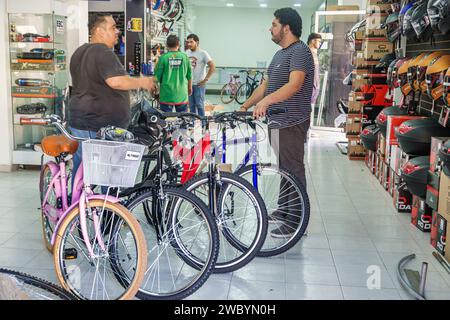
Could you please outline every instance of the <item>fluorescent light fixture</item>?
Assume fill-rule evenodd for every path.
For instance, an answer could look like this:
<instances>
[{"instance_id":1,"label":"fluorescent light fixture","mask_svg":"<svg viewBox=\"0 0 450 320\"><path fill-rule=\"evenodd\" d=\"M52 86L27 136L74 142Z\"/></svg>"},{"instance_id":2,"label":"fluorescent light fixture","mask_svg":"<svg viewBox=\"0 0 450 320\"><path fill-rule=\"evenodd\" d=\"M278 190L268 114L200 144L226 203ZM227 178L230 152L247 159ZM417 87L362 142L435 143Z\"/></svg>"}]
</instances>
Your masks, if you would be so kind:
<instances>
[{"instance_id":1,"label":"fluorescent light fixture","mask_svg":"<svg viewBox=\"0 0 450 320\"><path fill-rule=\"evenodd\" d=\"M300 7L303 6L299 3L296 3L295 2L294 7Z\"/></svg>"},{"instance_id":2,"label":"fluorescent light fixture","mask_svg":"<svg viewBox=\"0 0 450 320\"><path fill-rule=\"evenodd\" d=\"M263 8L266 8L267 6L267 4L263 3L262 2L259 6Z\"/></svg>"},{"instance_id":3,"label":"fluorescent light fixture","mask_svg":"<svg viewBox=\"0 0 450 320\"><path fill-rule=\"evenodd\" d=\"M234 7L234 4L232 3L227 3L226 6L229 7Z\"/></svg>"}]
</instances>

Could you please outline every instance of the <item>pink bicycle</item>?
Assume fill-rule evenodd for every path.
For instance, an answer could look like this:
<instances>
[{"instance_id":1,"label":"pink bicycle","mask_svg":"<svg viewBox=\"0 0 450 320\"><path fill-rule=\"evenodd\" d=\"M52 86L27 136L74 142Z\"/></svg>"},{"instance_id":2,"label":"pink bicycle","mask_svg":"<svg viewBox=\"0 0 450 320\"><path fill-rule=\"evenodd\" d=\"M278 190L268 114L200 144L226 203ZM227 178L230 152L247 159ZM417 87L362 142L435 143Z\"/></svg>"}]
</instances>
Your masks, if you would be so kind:
<instances>
[{"instance_id":1,"label":"pink bicycle","mask_svg":"<svg viewBox=\"0 0 450 320\"><path fill-rule=\"evenodd\" d=\"M42 152L56 159L43 165L41 174L42 220L44 239L47 248L53 252L55 269L59 281L64 288L80 299L99 300L122 299L132 299L138 291L145 274L147 261L147 248L143 232L137 220L126 208L121 205L118 198L109 195L110 187L127 187L134 184L133 173L135 179L144 150L144 146L123 142L84 139L72 136L67 132L58 116L53 115L42 118L21 118L21 125L54 125L64 134L45 137L41 143ZM71 157L78 149L78 141L83 141L83 163L76 172L71 197L68 192L70 184L67 167ZM106 195L94 194L90 185L110 186Z\"/></svg>"},{"instance_id":2,"label":"pink bicycle","mask_svg":"<svg viewBox=\"0 0 450 320\"><path fill-rule=\"evenodd\" d=\"M239 81L240 75L238 74L231 74L230 77L230 81L224 85L221 91L220 97L222 102L225 104L231 103L235 99L238 92L238 90L241 85L240 79Z\"/></svg>"}]
</instances>

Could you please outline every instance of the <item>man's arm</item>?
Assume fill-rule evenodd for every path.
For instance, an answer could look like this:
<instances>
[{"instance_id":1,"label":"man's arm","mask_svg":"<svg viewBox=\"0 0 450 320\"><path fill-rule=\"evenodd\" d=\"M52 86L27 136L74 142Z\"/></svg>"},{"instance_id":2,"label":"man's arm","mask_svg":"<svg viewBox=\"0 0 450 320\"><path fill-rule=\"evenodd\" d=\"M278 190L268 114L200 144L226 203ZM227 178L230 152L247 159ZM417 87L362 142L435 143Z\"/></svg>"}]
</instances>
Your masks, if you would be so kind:
<instances>
[{"instance_id":1,"label":"man's arm","mask_svg":"<svg viewBox=\"0 0 450 320\"><path fill-rule=\"evenodd\" d=\"M152 92L155 88L154 80L150 77L133 78L129 76L117 76L106 79L107 85L113 89L118 90L122 90L124 91L136 89L145 89Z\"/></svg>"},{"instance_id":2,"label":"man's arm","mask_svg":"<svg viewBox=\"0 0 450 320\"><path fill-rule=\"evenodd\" d=\"M263 99L267 88L268 79L266 78L261 84L261 85L257 87L250 97L244 102L240 109L242 111L246 111L250 108L255 105Z\"/></svg>"},{"instance_id":3,"label":"man's arm","mask_svg":"<svg viewBox=\"0 0 450 320\"><path fill-rule=\"evenodd\" d=\"M188 95L191 96L193 92L192 84L192 80L190 79L188 82Z\"/></svg>"},{"instance_id":4,"label":"man's arm","mask_svg":"<svg viewBox=\"0 0 450 320\"><path fill-rule=\"evenodd\" d=\"M207 63L208 67L208 71L206 76L204 80L198 83L199 86L205 86L206 84L209 80L215 71L216 69L214 62L211 60Z\"/></svg>"},{"instance_id":5,"label":"man's arm","mask_svg":"<svg viewBox=\"0 0 450 320\"><path fill-rule=\"evenodd\" d=\"M254 110L254 117L257 118L264 117L269 106L286 100L290 98L296 94L302 87L306 76L305 72L301 71L291 71L289 78L289 82L282 87L278 90L267 96L257 103Z\"/></svg>"}]
</instances>

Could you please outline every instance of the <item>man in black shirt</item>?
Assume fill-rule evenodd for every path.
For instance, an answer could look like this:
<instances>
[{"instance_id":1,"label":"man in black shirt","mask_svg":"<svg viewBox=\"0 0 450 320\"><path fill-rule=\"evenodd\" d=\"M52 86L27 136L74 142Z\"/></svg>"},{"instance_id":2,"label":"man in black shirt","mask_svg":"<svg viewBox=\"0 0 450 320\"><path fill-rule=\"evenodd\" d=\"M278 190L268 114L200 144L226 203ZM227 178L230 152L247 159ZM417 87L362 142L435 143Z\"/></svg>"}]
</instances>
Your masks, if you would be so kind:
<instances>
[{"instance_id":1,"label":"man in black shirt","mask_svg":"<svg viewBox=\"0 0 450 320\"><path fill-rule=\"evenodd\" d=\"M113 51L118 39L119 31L112 16L99 14L94 16L90 23L91 42L78 48L73 55L70 62L70 69L73 85L71 99L69 105L68 119L70 130L74 136L89 138L95 138L97 132L100 128L110 125L127 128L130 120L130 100L128 91L134 89L141 89L154 90L153 78L132 78L128 76L125 69ZM74 174L78 168L81 161L81 146L74 156Z\"/></svg>"},{"instance_id":2,"label":"man in black shirt","mask_svg":"<svg viewBox=\"0 0 450 320\"><path fill-rule=\"evenodd\" d=\"M255 118L266 116L267 110L285 109L285 113L269 115L269 135L271 144L278 156L280 166L292 172L306 188L306 179L304 161L304 145L310 124L311 99L314 77L314 61L310 50L306 44L299 39L302 31L302 21L300 15L293 8L285 8L275 11L271 29L272 40L282 47L275 55L268 69L268 77L254 92L240 109L244 111L255 105L253 114ZM284 190L280 188L280 194L278 203L279 207L271 216L269 221L283 221L284 223L281 227L272 231L271 236L281 238L294 234L298 226L300 210L293 211L293 207L300 207L298 200L289 199L281 194L292 194L292 189ZM283 179L281 185L286 184Z\"/></svg>"}]
</instances>

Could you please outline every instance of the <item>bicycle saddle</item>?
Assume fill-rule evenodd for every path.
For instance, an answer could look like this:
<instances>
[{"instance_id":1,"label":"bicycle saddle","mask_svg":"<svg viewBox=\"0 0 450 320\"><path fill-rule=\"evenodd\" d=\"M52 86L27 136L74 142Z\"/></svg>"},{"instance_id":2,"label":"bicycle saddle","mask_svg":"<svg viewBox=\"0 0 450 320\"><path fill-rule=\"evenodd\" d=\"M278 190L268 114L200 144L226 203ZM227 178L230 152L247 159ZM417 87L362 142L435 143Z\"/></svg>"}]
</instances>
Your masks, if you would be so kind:
<instances>
[{"instance_id":1,"label":"bicycle saddle","mask_svg":"<svg viewBox=\"0 0 450 320\"><path fill-rule=\"evenodd\" d=\"M71 155L75 154L78 148L78 141L71 140L63 135L52 135L46 137L42 139L41 144L41 148L43 153L49 156L53 157L57 157L63 154L71 154Z\"/></svg>"},{"instance_id":2,"label":"bicycle saddle","mask_svg":"<svg viewBox=\"0 0 450 320\"><path fill-rule=\"evenodd\" d=\"M97 138L103 140L121 142L132 142L135 140L135 136L130 131L120 128L113 126L106 126L108 127L101 128L97 133Z\"/></svg>"}]
</instances>

